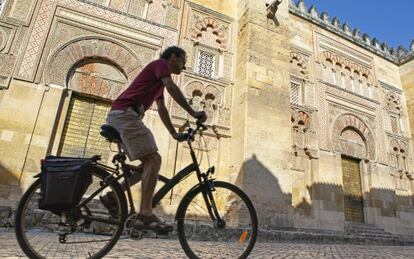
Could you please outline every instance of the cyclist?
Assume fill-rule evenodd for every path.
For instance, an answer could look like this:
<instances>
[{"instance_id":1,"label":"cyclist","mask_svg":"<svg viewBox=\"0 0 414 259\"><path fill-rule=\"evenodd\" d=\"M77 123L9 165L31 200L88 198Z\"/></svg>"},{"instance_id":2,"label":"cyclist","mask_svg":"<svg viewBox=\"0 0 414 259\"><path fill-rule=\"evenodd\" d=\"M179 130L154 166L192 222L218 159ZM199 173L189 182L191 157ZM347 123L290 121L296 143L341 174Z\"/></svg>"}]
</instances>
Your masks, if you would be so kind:
<instances>
[{"instance_id":1,"label":"cyclist","mask_svg":"<svg viewBox=\"0 0 414 259\"><path fill-rule=\"evenodd\" d=\"M186 54L184 50L175 46L170 46L161 54L160 59L151 62L141 71L131 84L113 103L107 118L107 123L116 129L120 134L124 149L130 161L139 159L141 163L140 167L142 171L142 194L140 211L134 224L135 228L141 229L164 230L171 230L172 226L162 223L157 216L152 213L152 199L161 163L161 159L152 133L144 124L142 119L146 110L148 110L155 101L157 103L158 113L163 123L173 138L180 142L183 141L183 134L177 133L173 126L167 109L164 100L164 87L177 103L194 118L205 121L207 117L205 111L195 111L186 100L183 94L177 85L172 81L171 74L180 74L185 68L186 58ZM108 210L112 216L118 214L115 197L112 191L108 193L100 197L102 203ZM135 176L131 177L130 181L131 186L141 180L135 171Z\"/></svg>"}]
</instances>

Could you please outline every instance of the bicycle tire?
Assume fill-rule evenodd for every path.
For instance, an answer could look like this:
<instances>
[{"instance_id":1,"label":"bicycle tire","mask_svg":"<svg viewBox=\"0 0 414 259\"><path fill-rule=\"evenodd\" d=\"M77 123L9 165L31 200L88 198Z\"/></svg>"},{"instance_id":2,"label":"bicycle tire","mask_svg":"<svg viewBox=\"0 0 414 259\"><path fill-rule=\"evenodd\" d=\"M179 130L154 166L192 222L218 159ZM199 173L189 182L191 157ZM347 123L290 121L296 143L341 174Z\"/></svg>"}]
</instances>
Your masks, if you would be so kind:
<instances>
[{"instance_id":1,"label":"bicycle tire","mask_svg":"<svg viewBox=\"0 0 414 259\"><path fill-rule=\"evenodd\" d=\"M46 258L41 256L35 251L34 252L31 246L25 238L24 229L22 220L23 214L29 200L39 187L41 182L38 178L27 190L22 197L20 201L16 212L15 221L15 232L18 243L21 248L26 255L30 258ZM108 185L119 199L120 217L120 222L119 226L117 230L110 241L103 248L92 256L88 257L94 259L101 258L107 254L113 247L119 239L122 233L125 219L126 219L128 211L126 199L125 195L120 184L115 180ZM104 170L94 165L91 170L93 175L95 175L101 179L109 179L113 177L110 174Z\"/></svg>"},{"instance_id":2,"label":"bicycle tire","mask_svg":"<svg viewBox=\"0 0 414 259\"><path fill-rule=\"evenodd\" d=\"M213 181L214 189L222 188L234 193L242 200L246 207L250 215L251 219L251 232L249 235L249 243L244 251L238 258L246 258L251 252L254 247L257 237L258 228L258 224L257 215L254 207L251 201L245 193L241 189L234 185L226 182L217 181ZM185 219L187 211L189 205L197 195L203 193L204 186L199 186L194 188L187 193L184 197L180 203L178 208L176 217L177 221L177 232L180 243L184 251L189 258L199 258L190 246L187 239L185 231Z\"/></svg>"}]
</instances>

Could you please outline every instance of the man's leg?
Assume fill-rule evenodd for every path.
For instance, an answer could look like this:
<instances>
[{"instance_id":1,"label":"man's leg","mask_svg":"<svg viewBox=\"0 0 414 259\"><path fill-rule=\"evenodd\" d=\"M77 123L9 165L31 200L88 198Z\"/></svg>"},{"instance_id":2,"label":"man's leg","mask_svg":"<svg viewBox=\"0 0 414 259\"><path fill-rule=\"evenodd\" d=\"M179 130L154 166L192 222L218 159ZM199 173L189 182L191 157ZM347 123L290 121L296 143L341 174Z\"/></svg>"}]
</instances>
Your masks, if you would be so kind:
<instances>
[{"instance_id":1,"label":"man's leg","mask_svg":"<svg viewBox=\"0 0 414 259\"><path fill-rule=\"evenodd\" d=\"M143 172L143 165L142 163L138 166L129 165L129 169L131 173L131 177L128 178L129 186L131 187L140 181L141 181ZM125 192L127 188L124 180L121 184L122 187Z\"/></svg>"},{"instance_id":2,"label":"man's leg","mask_svg":"<svg viewBox=\"0 0 414 259\"><path fill-rule=\"evenodd\" d=\"M143 164L142 187L142 192L140 212L143 215L148 216L152 216L152 200L161 164L161 156L156 152L141 159Z\"/></svg>"}]
</instances>

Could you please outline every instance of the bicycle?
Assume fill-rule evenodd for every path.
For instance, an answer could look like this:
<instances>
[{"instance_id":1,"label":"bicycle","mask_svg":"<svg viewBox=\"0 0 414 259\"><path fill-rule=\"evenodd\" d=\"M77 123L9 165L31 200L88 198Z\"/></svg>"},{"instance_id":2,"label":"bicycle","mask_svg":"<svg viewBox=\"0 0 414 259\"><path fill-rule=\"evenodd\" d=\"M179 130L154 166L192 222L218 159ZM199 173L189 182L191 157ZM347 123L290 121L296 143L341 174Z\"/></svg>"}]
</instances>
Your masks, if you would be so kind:
<instances>
[{"instance_id":1,"label":"bicycle","mask_svg":"<svg viewBox=\"0 0 414 259\"><path fill-rule=\"evenodd\" d=\"M93 163L92 169L93 181L80 202L75 208L60 214L38 210L38 204L40 185L40 179L36 180L23 195L17 209L15 221L15 231L18 242L25 254L30 258L71 257L101 258L109 252L120 238L123 232L130 238L139 239L146 235L147 231L135 230L131 223L136 215L134 203L129 184L129 179L133 167L125 162L126 156L122 148L119 133L109 125L103 125L101 133L109 142L117 144L118 152L113 158L114 168L99 163L100 155L90 158ZM212 177L215 171L214 165L205 172L201 172L192 144L197 133L201 134L208 128L197 120L195 129L188 127L186 135L186 139L190 152L192 163L183 169L170 179L159 174L158 181L163 184L153 196L154 209L161 201L175 186L194 173L197 175L198 183L188 191L180 202L175 215L176 231L180 243L186 255L190 258L201 258L206 251L207 245L211 245L213 250L209 252L209 256L223 257L224 253L221 249L224 245L226 253L230 253L231 258L246 258L252 250L256 242L258 227L257 215L254 206L246 194L238 187L230 183L216 180ZM118 215L110 215L98 198L105 193L112 190L116 199ZM122 178L125 182L126 188L126 196L119 182ZM163 236L168 233L155 233Z\"/></svg>"}]
</instances>

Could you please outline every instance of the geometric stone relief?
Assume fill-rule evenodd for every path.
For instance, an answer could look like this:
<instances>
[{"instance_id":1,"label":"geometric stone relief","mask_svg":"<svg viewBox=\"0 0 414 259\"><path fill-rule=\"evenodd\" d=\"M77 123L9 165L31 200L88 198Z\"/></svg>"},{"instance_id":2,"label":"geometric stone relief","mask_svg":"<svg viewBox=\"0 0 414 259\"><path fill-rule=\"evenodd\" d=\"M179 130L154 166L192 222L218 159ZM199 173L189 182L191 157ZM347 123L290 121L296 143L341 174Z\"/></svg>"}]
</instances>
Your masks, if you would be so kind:
<instances>
[{"instance_id":1,"label":"geometric stone relief","mask_svg":"<svg viewBox=\"0 0 414 259\"><path fill-rule=\"evenodd\" d=\"M365 75L369 79L370 75L369 69L358 64L345 58L335 54L329 51L324 51L322 54L322 60L326 63L330 63L334 65L339 64L340 64L342 68L347 68L351 69L351 72L357 72L361 75Z\"/></svg>"},{"instance_id":2,"label":"geometric stone relief","mask_svg":"<svg viewBox=\"0 0 414 259\"><path fill-rule=\"evenodd\" d=\"M95 37L77 39L66 43L53 53L52 53L47 62L44 72L44 83L47 85L52 83L63 86L67 86L67 82L72 75L69 75L70 71L72 74L79 63L80 65L88 63L96 62L113 64L125 76L128 81L132 80L142 68L142 63L133 52L114 40L101 37L93 36Z\"/></svg>"},{"instance_id":3,"label":"geometric stone relief","mask_svg":"<svg viewBox=\"0 0 414 259\"><path fill-rule=\"evenodd\" d=\"M308 67L309 57L308 57L296 50L291 49L290 52L290 73L293 74L298 77L304 78L308 78L309 71Z\"/></svg>"},{"instance_id":4,"label":"geometric stone relief","mask_svg":"<svg viewBox=\"0 0 414 259\"><path fill-rule=\"evenodd\" d=\"M376 154L375 147L376 145L374 137L370 130L367 126L365 122L355 115L347 113L343 113L338 117L333 124L332 137L333 146L333 150L344 154L363 159L368 159L374 162L376 158Z\"/></svg>"},{"instance_id":5,"label":"geometric stone relief","mask_svg":"<svg viewBox=\"0 0 414 259\"><path fill-rule=\"evenodd\" d=\"M321 79L326 82L336 86L340 88L358 95L363 96L370 99L376 99L376 90L373 86L373 79L368 68L351 61L345 58L339 56L329 51L326 51L321 54L322 62L322 68Z\"/></svg>"},{"instance_id":6,"label":"geometric stone relief","mask_svg":"<svg viewBox=\"0 0 414 259\"><path fill-rule=\"evenodd\" d=\"M318 108L319 112L318 111L319 121L319 146L321 149L328 150L328 140L327 142L328 134L328 129L327 125L328 119L327 108L326 93L326 89L329 87L324 84L320 83L318 86L318 96L319 100L317 108Z\"/></svg>"},{"instance_id":7,"label":"geometric stone relief","mask_svg":"<svg viewBox=\"0 0 414 259\"><path fill-rule=\"evenodd\" d=\"M167 11L168 4L173 4L169 1L163 0L151 0L153 1L149 1L147 16L146 18L150 21L164 25Z\"/></svg>"},{"instance_id":8,"label":"geometric stone relief","mask_svg":"<svg viewBox=\"0 0 414 259\"><path fill-rule=\"evenodd\" d=\"M172 6L168 6L165 21L165 25L173 28L177 28L178 24L179 14L180 9L177 8Z\"/></svg>"},{"instance_id":9,"label":"geometric stone relief","mask_svg":"<svg viewBox=\"0 0 414 259\"><path fill-rule=\"evenodd\" d=\"M185 96L194 110L204 110L207 114L207 124L217 125L226 127L226 128L230 126L230 112L229 108L225 107L224 93L222 92L226 89L218 85L207 82L203 82L198 80L191 80L184 83L183 90ZM171 113L176 116L183 118L187 118L188 117L187 113L174 102L173 101L172 111Z\"/></svg>"},{"instance_id":10,"label":"geometric stone relief","mask_svg":"<svg viewBox=\"0 0 414 259\"><path fill-rule=\"evenodd\" d=\"M385 95L384 96L384 102L386 106L386 109L392 112L397 113L401 113L402 111L401 96L396 93L392 91L386 91L384 90Z\"/></svg>"},{"instance_id":11,"label":"geometric stone relief","mask_svg":"<svg viewBox=\"0 0 414 259\"><path fill-rule=\"evenodd\" d=\"M27 80L33 80L35 71L39 61L42 50L43 44L46 39L56 7L57 3L61 6L76 11L76 14L84 16L99 17L100 21L106 21L110 22L115 21L119 25L123 25L133 29L143 31L163 38L162 44L162 48L171 45L177 44L178 33L177 32L165 27L161 27L157 25L119 13L118 13L76 0L45 0L40 3L39 11L33 23L34 25L30 33L28 44L23 51L21 63L19 71L17 73L17 77Z\"/></svg>"},{"instance_id":12,"label":"geometric stone relief","mask_svg":"<svg viewBox=\"0 0 414 259\"><path fill-rule=\"evenodd\" d=\"M203 43L208 46L225 50L226 48L226 43L225 34L222 30L226 28L224 25L220 27L219 22L215 19L211 17L207 17L200 19L198 15L194 15L194 19L196 22L190 30L191 35L191 39L195 42L199 42Z\"/></svg>"},{"instance_id":13,"label":"geometric stone relief","mask_svg":"<svg viewBox=\"0 0 414 259\"><path fill-rule=\"evenodd\" d=\"M114 1L104 0L78 0L88 3L92 3L99 6L105 7L108 9L115 10L122 13L126 13L131 15L140 17L141 18L145 18L143 16L148 8L146 7L153 1L149 0L118 0Z\"/></svg>"},{"instance_id":14,"label":"geometric stone relief","mask_svg":"<svg viewBox=\"0 0 414 259\"><path fill-rule=\"evenodd\" d=\"M317 147L314 145L312 145L314 141L311 140L316 139L315 131L311 129L311 113L303 110L301 108L292 106L291 109L292 136L292 141L293 151L296 156L306 156L310 159L317 158Z\"/></svg>"},{"instance_id":15,"label":"geometric stone relief","mask_svg":"<svg viewBox=\"0 0 414 259\"><path fill-rule=\"evenodd\" d=\"M11 5L9 13L7 18L10 18L18 21L23 22L23 24L27 26L28 25L34 10L37 1L35 0L14 0Z\"/></svg>"},{"instance_id":16,"label":"geometric stone relief","mask_svg":"<svg viewBox=\"0 0 414 259\"><path fill-rule=\"evenodd\" d=\"M1 52L5 49L7 41L8 41L8 37L3 29L0 28L0 52Z\"/></svg>"},{"instance_id":17,"label":"geometric stone relief","mask_svg":"<svg viewBox=\"0 0 414 259\"><path fill-rule=\"evenodd\" d=\"M0 27L0 89L7 89L11 80L13 71L17 58L16 52L15 48L18 44L19 37L15 36L20 32L19 36L21 37L22 32L16 27L11 25L1 24Z\"/></svg>"},{"instance_id":18,"label":"geometric stone relief","mask_svg":"<svg viewBox=\"0 0 414 259\"><path fill-rule=\"evenodd\" d=\"M332 118L328 120L328 109L326 99L328 95L332 98L337 98L340 100L346 100L351 104L355 104L359 106L364 107L369 110L377 112L380 111L378 102L374 100L365 98L346 91L327 82L323 81L324 82L319 83L319 93L318 112L320 124L319 127L319 138L320 148L327 150L329 149L327 140L329 139L328 125L331 125L334 121ZM380 126L383 118L376 116L376 120L372 122L370 126L372 129L377 128L374 124L379 123Z\"/></svg>"},{"instance_id":19,"label":"geometric stone relief","mask_svg":"<svg viewBox=\"0 0 414 259\"><path fill-rule=\"evenodd\" d=\"M194 3L186 2L184 12L183 22L185 33L182 37L182 44L187 53L189 59L188 63L189 71L196 73L205 72L200 67L203 63L202 57L208 55L211 61L209 66L212 70L208 77L223 81L227 81L233 79L233 65L234 53L232 49L233 45L230 38L231 25L233 19L217 12L213 11Z\"/></svg>"},{"instance_id":20,"label":"geometric stone relief","mask_svg":"<svg viewBox=\"0 0 414 259\"><path fill-rule=\"evenodd\" d=\"M411 169L410 171L409 165L411 161L409 152L408 147L408 141L401 140L394 138L390 138L389 141L389 149L388 157L389 161L388 161L391 166L392 167L396 169L399 174L399 175L401 179L405 174L410 180L412 180Z\"/></svg>"},{"instance_id":21,"label":"geometric stone relief","mask_svg":"<svg viewBox=\"0 0 414 259\"><path fill-rule=\"evenodd\" d=\"M69 79L68 88L79 93L101 97L101 98L113 100L117 98L121 92L125 89L127 81L124 75L114 66L110 64L100 63L92 63L94 62L81 66L75 68L73 74Z\"/></svg>"}]
</instances>

